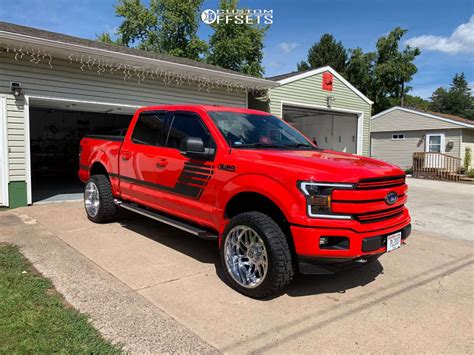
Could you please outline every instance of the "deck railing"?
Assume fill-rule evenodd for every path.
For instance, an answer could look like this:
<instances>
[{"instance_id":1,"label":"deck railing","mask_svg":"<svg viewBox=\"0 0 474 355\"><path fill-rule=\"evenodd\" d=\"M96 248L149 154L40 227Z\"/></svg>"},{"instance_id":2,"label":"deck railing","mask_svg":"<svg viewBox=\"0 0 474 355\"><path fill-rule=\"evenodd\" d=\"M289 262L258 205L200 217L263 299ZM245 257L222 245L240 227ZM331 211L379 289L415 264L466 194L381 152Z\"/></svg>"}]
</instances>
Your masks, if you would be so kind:
<instances>
[{"instance_id":1,"label":"deck railing","mask_svg":"<svg viewBox=\"0 0 474 355\"><path fill-rule=\"evenodd\" d=\"M461 159L444 153L428 152L415 152L413 155L413 177L453 181L459 181L460 177L461 163Z\"/></svg>"}]
</instances>

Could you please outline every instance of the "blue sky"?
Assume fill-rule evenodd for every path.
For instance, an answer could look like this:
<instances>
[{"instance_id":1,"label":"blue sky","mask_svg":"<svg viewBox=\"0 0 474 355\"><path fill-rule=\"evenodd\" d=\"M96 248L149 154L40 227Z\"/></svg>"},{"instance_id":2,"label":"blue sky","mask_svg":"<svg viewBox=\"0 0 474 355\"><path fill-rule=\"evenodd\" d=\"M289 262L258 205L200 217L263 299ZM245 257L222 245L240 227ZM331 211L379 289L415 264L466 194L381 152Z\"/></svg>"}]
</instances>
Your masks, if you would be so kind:
<instances>
[{"instance_id":1,"label":"blue sky","mask_svg":"<svg viewBox=\"0 0 474 355\"><path fill-rule=\"evenodd\" d=\"M439 86L447 86L456 72L464 72L472 88L474 83L474 33L473 0L399 0L395 1L373 0L315 0L311 1L279 0L241 0L240 6L255 9L274 9L274 23L266 35L264 63L267 76L288 72L296 69L296 63L306 58L308 49L324 33L331 33L348 48L360 47L367 51L374 49L376 40L397 26L410 30L403 40L420 47L422 53L416 60L418 71L410 85L414 88L412 93L426 98ZM115 16L113 6L117 0L17 0L2 2L0 9L0 20L92 39L99 33L106 31L113 31L120 23L120 19ZM218 9L218 0L204 0L203 9ZM207 25L201 24L199 34L204 40L212 33Z\"/></svg>"}]
</instances>

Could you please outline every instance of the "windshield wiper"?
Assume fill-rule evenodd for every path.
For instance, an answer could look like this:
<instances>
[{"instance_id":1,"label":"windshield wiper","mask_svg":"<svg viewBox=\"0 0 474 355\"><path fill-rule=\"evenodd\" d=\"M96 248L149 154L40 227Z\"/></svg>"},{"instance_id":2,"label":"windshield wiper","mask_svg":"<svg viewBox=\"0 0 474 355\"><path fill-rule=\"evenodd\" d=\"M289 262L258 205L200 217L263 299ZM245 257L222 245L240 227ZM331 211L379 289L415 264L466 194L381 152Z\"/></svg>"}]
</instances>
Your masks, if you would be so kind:
<instances>
[{"instance_id":1,"label":"windshield wiper","mask_svg":"<svg viewBox=\"0 0 474 355\"><path fill-rule=\"evenodd\" d=\"M308 144L302 143L296 143L294 144L284 145L284 148L300 148L315 149L319 149L316 147L312 146Z\"/></svg>"},{"instance_id":2,"label":"windshield wiper","mask_svg":"<svg viewBox=\"0 0 474 355\"><path fill-rule=\"evenodd\" d=\"M286 146L267 143L250 143L248 144L239 144L232 146L235 148L243 147L244 148L249 148L247 147L254 148L269 148L286 149Z\"/></svg>"}]
</instances>

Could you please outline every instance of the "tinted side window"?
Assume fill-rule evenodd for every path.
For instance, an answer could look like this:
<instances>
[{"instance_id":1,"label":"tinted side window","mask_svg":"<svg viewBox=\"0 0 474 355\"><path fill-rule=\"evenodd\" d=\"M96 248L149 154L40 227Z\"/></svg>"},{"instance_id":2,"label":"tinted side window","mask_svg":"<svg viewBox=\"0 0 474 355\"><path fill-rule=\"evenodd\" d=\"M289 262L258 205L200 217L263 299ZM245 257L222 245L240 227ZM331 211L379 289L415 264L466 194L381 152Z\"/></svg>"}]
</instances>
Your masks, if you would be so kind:
<instances>
[{"instance_id":1,"label":"tinted side window","mask_svg":"<svg viewBox=\"0 0 474 355\"><path fill-rule=\"evenodd\" d=\"M198 137L202 139L205 147L209 147L210 139L210 135L205 128L204 125L198 117L193 115L180 114L178 113L173 116L170 121L170 127L169 131L167 135L166 145L167 147L179 149L181 145L182 140L187 137Z\"/></svg>"},{"instance_id":2,"label":"tinted side window","mask_svg":"<svg viewBox=\"0 0 474 355\"><path fill-rule=\"evenodd\" d=\"M136 124L131 138L133 143L159 146L160 144L162 135L163 135L165 123L165 112L161 112L157 113L149 114L150 113L141 114L138 119Z\"/></svg>"}]
</instances>

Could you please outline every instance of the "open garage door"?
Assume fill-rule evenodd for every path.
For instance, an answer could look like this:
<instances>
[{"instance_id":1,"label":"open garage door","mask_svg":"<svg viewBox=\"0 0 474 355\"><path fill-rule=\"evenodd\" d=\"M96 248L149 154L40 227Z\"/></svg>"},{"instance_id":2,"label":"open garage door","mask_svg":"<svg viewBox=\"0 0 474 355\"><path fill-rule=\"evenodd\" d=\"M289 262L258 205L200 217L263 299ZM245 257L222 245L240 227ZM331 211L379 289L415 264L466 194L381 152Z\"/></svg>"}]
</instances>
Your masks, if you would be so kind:
<instances>
[{"instance_id":1,"label":"open garage door","mask_svg":"<svg viewBox=\"0 0 474 355\"><path fill-rule=\"evenodd\" d=\"M316 142L319 147L326 149L351 153L357 153L358 121L358 115L354 114L319 109L291 106L284 105L283 108L283 119L289 123L306 135L310 139Z\"/></svg>"},{"instance_id":2,"label":"open garage door","mask_svg":"<svg viewBox=\"0 0 474 355\"><path fill-rule=\"evenodd\" d=\"M110 107L102 105L96 105L56 101L30 100L29 107L30 166L32 203L82 199L83 185L77 176L79 161L79 143L84 135L90 133L114 134L121 135L127 127L132 117L132 110L119 107Z\"/></svg>"}]
</instances>

